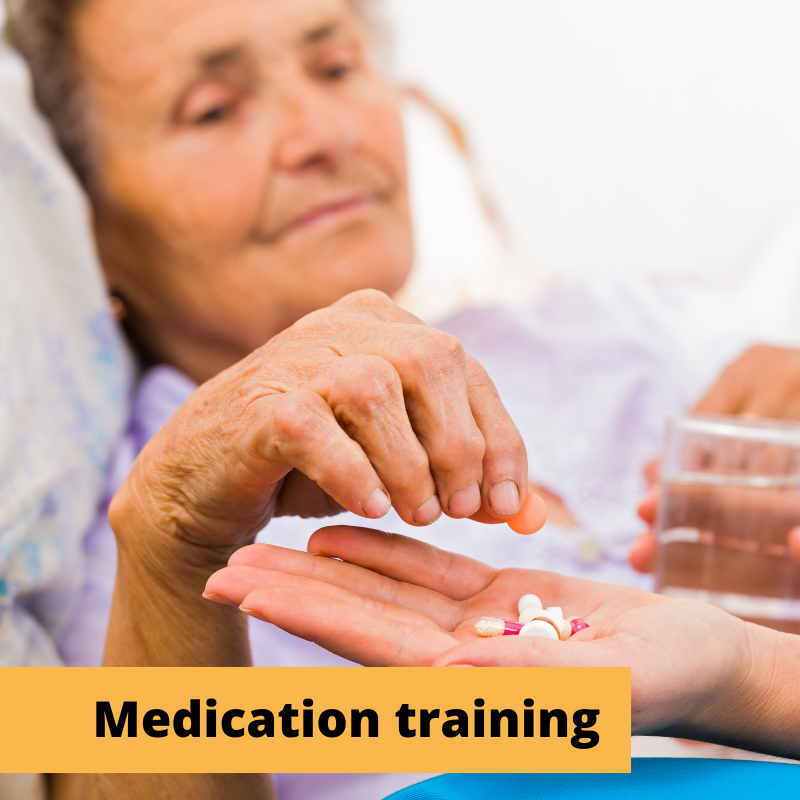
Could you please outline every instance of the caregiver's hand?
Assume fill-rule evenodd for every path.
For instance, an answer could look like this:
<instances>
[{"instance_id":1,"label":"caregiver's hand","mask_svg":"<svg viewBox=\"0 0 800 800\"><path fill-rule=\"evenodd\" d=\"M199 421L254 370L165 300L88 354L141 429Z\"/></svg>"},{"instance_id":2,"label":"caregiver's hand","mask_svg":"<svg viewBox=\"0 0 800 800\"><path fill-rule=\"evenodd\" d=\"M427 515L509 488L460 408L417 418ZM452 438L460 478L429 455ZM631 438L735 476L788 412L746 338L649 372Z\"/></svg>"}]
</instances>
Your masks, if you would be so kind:
<instances>
[{"instance_id":1,"label":"caregiver's hand","mask_svg":"<svg viewBox=\"0 0 800 800\"><path fill-rule=\"evenodd\" d=\"M636 570L645 573L653 572L655 568L657 551L657 542L655 534L655 526L657 517L659 496L657 488L654 486L638 508L638 513L641 519L649 526L648 530L634 541L629 553L629 561ZM791 555L800 565L800 527L790 529L787 538L787 544Z\"/></svg>"},{"instance_id":2,"label":"caregiver's hand","mask_svg":"<svg viewBox=\"0 0 800 800\"><path fill-rule=\"evenodd\" d=\"M756 417L795 421L800 421L800 350L757 344L746 351L725 369L711 388L695 407L693 413ZM658 492L656 484L658 469L657 461L647 466L645 473L651 488L639 508L640 516L651 528L634 542L629 557L632 567L643 572L651 572L655 566L656 543L652 528L656 520L658 505ZM793 556L800 564L800 527L789 532L788 543Z\"/></svg>"},{"instance_id":3,"label":"caregiver's hand","mask_svg":"<svg viewBox=\"0 0 800 800\"><path fill-rule=\"evenodd\" d=\"M693 412L700 413L758 417L800 421L800 350L764 345L756 345L747 350L725 369L711 388L696 406Z\"/></svg>"},{"instance_id":4,"label":"caregiver's hand","mask_svg":"<svg viewBox=\"0 0 800 800\"><path fill-rule=\"evenodd\" d=\"M496 570L480 563L401 536L341 526L320 530L308 541L316 556L260 544L237 551L228 567L212 576L206 587L208 598L240 605L248 613L319 644L336 653L365 664L403 666L619 666L632 668L632 732L659 733L800 755L800 742L794 721L800 708L793 688L800 674L800 639L746 623L706 604L668 599L642 591L530 570ZM556 605L587 620L591 626L565 642L509 636L478 640L472 623L480 616L515 618L518 597L532 591L547 605Z\"/></svg>"},{"instance_id":5,"label":"caregiver's hand","mask_svg":"<svg viewBox=\"0 0 800 800\"><path fill-rule=\"evenodd\" d=\"M484 521L504 521L517 512L528 488L525 447L485 371L453 337L426 326L377 291L361 291L300 320L245 359L202 386L143 451L110 509L115 530L135 511L146 510L162 532L196 543L236 547L251 538L274 515L326 516L344 509L377 520L393 505L402 519L412 525L429 525L443 512L454 517L478 516Z\"/></svg>"}]
</instances>

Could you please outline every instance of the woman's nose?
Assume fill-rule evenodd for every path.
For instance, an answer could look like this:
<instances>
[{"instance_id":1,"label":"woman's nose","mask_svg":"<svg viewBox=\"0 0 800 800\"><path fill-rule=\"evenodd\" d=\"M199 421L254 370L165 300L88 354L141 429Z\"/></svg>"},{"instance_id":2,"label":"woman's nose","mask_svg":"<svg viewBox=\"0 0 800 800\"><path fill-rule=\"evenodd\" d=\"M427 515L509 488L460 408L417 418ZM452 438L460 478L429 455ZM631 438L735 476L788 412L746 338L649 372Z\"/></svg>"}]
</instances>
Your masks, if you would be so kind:
<instances>
[{"instance_id":1,"label":"woman's nose","mask_svg":"<svg viewBox=\"0 0 800 800\"><path fill-rule=\"evenodd\" d=\"M277 153L278 167L288 171L307 170L311 169L334 170L346 161L356 145L358 127L356 110L343 100L312 81L297 83L292 89L283 93L280 113L282 120Z\"/></svg>"}]
</instances>

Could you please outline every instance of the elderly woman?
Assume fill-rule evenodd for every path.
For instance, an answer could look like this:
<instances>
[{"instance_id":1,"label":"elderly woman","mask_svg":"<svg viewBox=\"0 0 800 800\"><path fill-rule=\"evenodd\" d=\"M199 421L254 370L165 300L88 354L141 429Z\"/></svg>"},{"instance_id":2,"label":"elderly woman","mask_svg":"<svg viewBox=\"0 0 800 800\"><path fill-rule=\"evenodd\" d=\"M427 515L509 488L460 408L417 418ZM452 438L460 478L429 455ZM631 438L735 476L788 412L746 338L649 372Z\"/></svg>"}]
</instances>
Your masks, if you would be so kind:
<instances>
[{"instance_id":1,"label":"elderly woman","mask_svg":"<svg viewBox=\"0 0 800 800\"><path fill-rule=\"evenodd\" d=\"M668 316L679 306L681 330L703 330L710 298L687 305L674 295L600 285L561 294L525 317L490 311L454 318L436 332L389 301L409 275L413 253L402 130L396 92L377 66L365 7L345 0L17 0L11 31L32 69L38 99L91 198L100 257L131 338L146 365L158 365L143 377L109 491L125 479L109 510L119 554L115 585L110 534L102 513L88 545L90 579L73 627L59 642L66 663L98 663L113 586L104 664L231 665L251 663L247 629L239 612L201 599L206 580L235 550L260 536L302 546L315 525L298 519L350 512L352 519L379 519L394 509L393 523L423 527L448 516L430 530L431 538L507 562L539 562L605 579L632 580L624 560L635 522L627 508L642 490L638 470L656 450L663 413L685 406L746 337L721 330L718 337L676 339ZM559 524L535 543L476 523L506 521L527 497L529 473L550 489ZM249 633L256 664L340 664L315 647L256 622ZM488 365L528 442L531 458L484 368L465 352L459 338ZM241 793L262 791L244 776Z\"/></svg>"}]
</instances>

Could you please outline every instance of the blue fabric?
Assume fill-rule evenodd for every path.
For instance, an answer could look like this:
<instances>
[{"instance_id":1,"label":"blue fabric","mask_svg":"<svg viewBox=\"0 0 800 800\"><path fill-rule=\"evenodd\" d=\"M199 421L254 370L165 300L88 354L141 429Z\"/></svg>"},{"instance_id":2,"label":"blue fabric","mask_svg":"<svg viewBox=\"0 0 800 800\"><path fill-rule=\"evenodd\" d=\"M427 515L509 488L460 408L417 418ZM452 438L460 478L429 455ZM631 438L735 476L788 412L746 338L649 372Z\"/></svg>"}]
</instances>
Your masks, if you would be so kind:
<instances>
[{"instance_id":1,"label":"blue fabric","mask_svg":"<svg viewBox=\"0 0 800 800\"><path fill-rule=\"evenodd\" d=\"M800 767L790 764L708 759L633 758L631 774L457 774L445 775L425 781L391 795L386 800L513 800L572 800L590 798L594 800L634 800L686 800L697 797L706 800L750 800L754 797L794 797L800 789Z\"/></svg>"}]
</instances>

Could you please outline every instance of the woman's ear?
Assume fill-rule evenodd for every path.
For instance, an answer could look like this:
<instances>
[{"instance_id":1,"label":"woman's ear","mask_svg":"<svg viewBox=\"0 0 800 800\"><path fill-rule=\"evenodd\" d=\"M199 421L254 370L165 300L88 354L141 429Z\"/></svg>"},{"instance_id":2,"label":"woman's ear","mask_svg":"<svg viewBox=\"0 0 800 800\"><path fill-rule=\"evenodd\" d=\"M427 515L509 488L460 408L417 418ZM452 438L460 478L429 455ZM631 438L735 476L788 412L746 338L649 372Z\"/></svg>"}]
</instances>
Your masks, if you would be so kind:
<instances>
[{"instance_id":1,"label":"woman's ear","mask_svg":"<svg viewBox=\"0 0 800 800\"><path fill-rule=\"evenodd\" d=\"M118 322L122 322L127 317L128 311L127 305L125 303L120 297L113 293L108 296L108 307L111 314Z\"/></svg>"}]
</instances>

